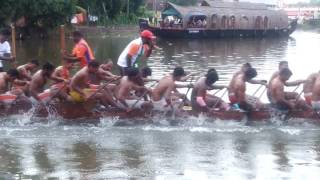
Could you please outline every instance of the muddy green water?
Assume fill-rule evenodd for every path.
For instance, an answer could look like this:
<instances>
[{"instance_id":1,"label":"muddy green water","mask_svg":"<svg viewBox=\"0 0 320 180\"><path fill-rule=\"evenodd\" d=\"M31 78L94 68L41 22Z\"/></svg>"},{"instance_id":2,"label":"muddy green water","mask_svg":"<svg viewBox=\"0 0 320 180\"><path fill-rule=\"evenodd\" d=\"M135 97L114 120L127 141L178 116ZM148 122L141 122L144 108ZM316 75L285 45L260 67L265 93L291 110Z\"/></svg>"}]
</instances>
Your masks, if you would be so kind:
<instances>
[{"instance_id":1,"label":"muddy green water","mask_svg":"<svg viewBox=\"0 0 320 180\"><path fill-rule=\"evenodd\" d=\"M320 179L320 125L315 122L293 119L289 122L282 122L274 117L270 122L260 123L251 123L215 120L209 123L204 117L186 119L181 125L171 126L165 119L154 118L154 124L140 126L118 127L113 126L116 119L103 118L97 126L87 125L63 125L60 118L51 117L48 123L32 123L29 114L3 118L0 124L0 179L155 179L159 180L178 179ZM290 38L274 39L248 39L190 40L158 40L158 45L163 49L155 52L146 64L153 68L155 77L159 77L170 71L177 65L183 65L187 71L198 72L204 72L210 67L215 67L219 72L221 79L220 85L226 83L230 80L232 74L242 63L251 62L259 71L258 78L267 79L276 68L279 61L288 60L294 74L292 79L304 78L311 73L319 70L320 66L319 57L320 33L297 31ZM88 35L87 38L100 62L110 57L116 62L117 57L129 41L137 36L136 32L116 33L101 35ZM47 41L37 40L29 40L17 43L18 60L22 62L32 58L37 58L43 61L59 62L59 40L54 38ZM255 86L249 86L249 93L253 92L259 87ZM68 47L71 48L72 42L68 40Z\"/></svg>"}]
</instances>

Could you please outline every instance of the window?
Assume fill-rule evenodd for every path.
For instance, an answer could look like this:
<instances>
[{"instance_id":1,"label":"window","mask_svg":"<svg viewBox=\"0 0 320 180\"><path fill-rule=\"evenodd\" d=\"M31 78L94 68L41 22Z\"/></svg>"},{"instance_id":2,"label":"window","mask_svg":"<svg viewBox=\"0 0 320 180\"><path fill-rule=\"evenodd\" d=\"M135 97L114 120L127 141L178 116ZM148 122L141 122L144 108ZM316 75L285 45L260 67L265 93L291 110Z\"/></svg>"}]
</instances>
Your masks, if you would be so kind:
<instances>
[{"instance_id":1,"label":"window","mask_svg":"<svg viewBox=\"0 0 320 180\"><path fill-rule=\"evenodd\" d=\"M236 20L235 16L231 16L230 19L229 23L229 27L232 29L235 29L236 25Z\"/></svg>"},{"instance_id":2,"label":"window","mask_svg":"<svg viewBox=\"0 0 320 180\"><path fill-rule=\"evenodd\" d=\"M218 27L218 17L215 13L213 16L212 14L212 27L213 29L217 29Z\"/></svg>"},{"instance_id":3,"label":"window","mask_svg":"<svg viewBox=\"0 0 320 180\"><path fill-rule=\"evenodd\" d=\"M268 29L269 24L269 20L267 16L265 16L264 19L263 23L264 25L264 29Z\"/></svg>"},{"instance_id":4,"label":"window","mask_svg":"<svg viewBox=\"0 0 320 180\"><path fill-rule=\"evenodd\" d=\"M257 16L255 23L255 28L257 29L261 29L262 27L262 17L261 16Z\"/></svg>"},{"instance_id":5,"label":"window","mask_svg":"<svg viewBox=\"0 0 320 180\"><path fill-rule=\"evenodd\" d=\"M221 21L221 27L222 29L226 29L227 28L228 20L227 16L222 16Z\"/></svg>"}]
</instances>

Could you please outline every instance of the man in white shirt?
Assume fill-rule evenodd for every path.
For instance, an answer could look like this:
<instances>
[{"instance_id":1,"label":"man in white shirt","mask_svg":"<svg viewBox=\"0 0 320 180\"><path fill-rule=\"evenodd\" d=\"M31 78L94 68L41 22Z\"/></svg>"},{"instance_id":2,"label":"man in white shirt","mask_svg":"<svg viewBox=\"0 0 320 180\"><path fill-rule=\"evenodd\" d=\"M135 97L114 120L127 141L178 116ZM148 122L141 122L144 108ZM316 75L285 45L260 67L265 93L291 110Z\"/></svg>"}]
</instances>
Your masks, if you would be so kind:
<instances>
[{"instance_id":1,"label":"man in white shirt","mask_svg":"<svg viewBox=\"0 0 320 180\"><path fill-rule=\"evenodd\" d=\"M2 61L13 61L14 59L11 54L11 49L10 45L8 41L8 39L10 36L10 31L6 29L4 29L0 31L0 72L4 71L3 70L3 66Z\"/></svg>"},{"instance_id":2,"label":"man in white shirt","mask_svg":"<svg viewBox=\"0 0 320 180\"><path fill-rule=\"evenodd\" d=\"M117 64L119 68L121 76L124 76L127 68L134 67L138 68L141 61L147 58L151 55L152 50L154 47L154 41L155 37L152 32L148 30L143 30L145 31L141 31L140 38L131 41L123 51L119 57L118 60Z\"/></svg>"}]
</instances>

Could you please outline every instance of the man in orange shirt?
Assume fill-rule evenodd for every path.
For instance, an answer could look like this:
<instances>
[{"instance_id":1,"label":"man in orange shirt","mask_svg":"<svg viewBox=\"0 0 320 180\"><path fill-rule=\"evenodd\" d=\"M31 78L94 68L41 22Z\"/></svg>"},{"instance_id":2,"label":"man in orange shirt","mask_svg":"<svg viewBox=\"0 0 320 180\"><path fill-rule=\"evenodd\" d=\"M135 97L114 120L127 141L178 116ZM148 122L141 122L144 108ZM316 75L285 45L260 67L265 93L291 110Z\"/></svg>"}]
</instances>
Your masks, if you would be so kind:
<instances>
[{"instance_id":1,"label":"man in orange shirt","mask_svg":"<svg viewBox=\"0 0 320 180\"><path fill-rule=\"evenodd\" d=\"M80 67L82 68L88 65L91 61L95 60L95 58L92 50L88 44L84 39L82 34L78 31L74 31L73 34L73 38L75 45L74 47L71 55L67 55L65 51L64 54L64 58L70 60L79 61L80 63Z\"/></svg>"}]
</instances>

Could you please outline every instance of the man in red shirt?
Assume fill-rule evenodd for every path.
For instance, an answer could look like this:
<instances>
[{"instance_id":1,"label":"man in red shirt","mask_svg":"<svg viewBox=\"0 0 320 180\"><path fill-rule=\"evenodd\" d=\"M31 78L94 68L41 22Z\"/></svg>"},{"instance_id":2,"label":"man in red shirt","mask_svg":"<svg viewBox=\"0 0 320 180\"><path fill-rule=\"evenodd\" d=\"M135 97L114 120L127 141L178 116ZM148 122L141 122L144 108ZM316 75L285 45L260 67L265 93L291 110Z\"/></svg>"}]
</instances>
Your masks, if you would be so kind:
<instances>
[{"instance_id":1,"label":"man in red shirt","mask_svg":"<svg viewBox=\"0 0 320 180\"><path fill-rule=\"evenodd\" d=\"M75 44L71 55L66 54L66 52L64 52L64 57L65 59L79 61L80 63L80 67L82 68L88 65L91 61L95 60L95 58L92 50L88 44L84 39L82 33L78 31L74 31L73 34L73 39Z\"/></svg>"}]
</instances>

